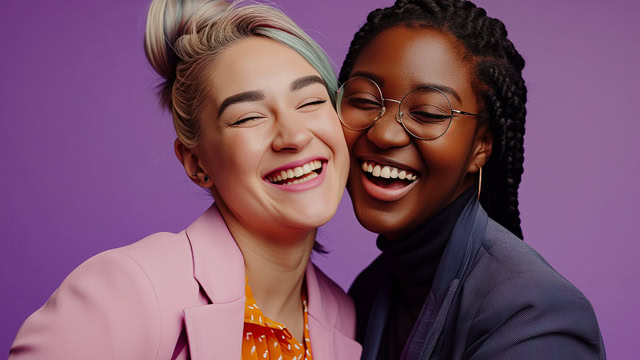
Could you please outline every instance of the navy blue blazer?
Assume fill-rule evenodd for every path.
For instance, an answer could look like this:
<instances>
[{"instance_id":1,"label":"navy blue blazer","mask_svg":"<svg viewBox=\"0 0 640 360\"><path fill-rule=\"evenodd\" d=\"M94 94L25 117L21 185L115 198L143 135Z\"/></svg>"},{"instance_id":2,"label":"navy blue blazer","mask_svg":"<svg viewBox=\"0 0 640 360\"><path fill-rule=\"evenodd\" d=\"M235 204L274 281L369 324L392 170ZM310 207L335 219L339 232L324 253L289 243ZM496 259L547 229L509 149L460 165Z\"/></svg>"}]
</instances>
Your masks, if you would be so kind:
<instances>
[{"instance_id":1,"label":"navy blue blazer","mask_svg":"<svg viewBox=\"0 0 640 360\"><path fill-rule=\"evenodd\" d=\"M466 206L457 222L439 265L429 294L402 354L402 359L465 359L482 360L519 359L606 359L603 342L592 306L581 292L552 268L538 253L506 229L488 217L475 198ZM364 345L362 359L372 360L377 358L391 297L391 278L384 262L384 256L380 256L357 277L349 292L356 304L357 320L357 340Z\"/></svg>"}]
</instances>

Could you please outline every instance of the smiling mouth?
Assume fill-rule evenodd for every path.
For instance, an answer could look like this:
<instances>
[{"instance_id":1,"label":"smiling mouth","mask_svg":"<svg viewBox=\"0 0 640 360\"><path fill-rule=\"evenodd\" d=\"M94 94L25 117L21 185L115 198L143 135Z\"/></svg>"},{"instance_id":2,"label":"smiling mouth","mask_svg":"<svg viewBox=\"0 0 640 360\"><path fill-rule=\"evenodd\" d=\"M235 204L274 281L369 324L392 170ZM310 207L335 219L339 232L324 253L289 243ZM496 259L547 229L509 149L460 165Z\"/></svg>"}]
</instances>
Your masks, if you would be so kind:
<instances>
[{"instance_id":1,"label":"smiling mouth","mask_svg":"<svg viewBox=\"0 0 640 360\"><path fill-rule=\"evenodd\" d=\"M387 165L378 164L372 161L363 161L361 165L362 170L367 178L376 185L384 188L393 189L398 189L409 185L415 181L418 177L418 176L410 171Z\"/></svg>"},{"instance_id":2,"label":"smiling mouth","mask_svg":"<svg viewBox=\"0 0 640 360\"><path fill-rule=\"evenodd\" d=\"M279 170L269 174L264 178L271 183L279 185L292 185L304 183L315 178L320 175L323 169L324 161L318 160L313 160L303 165L287 169Z\"/></svg>"}]
</instances>

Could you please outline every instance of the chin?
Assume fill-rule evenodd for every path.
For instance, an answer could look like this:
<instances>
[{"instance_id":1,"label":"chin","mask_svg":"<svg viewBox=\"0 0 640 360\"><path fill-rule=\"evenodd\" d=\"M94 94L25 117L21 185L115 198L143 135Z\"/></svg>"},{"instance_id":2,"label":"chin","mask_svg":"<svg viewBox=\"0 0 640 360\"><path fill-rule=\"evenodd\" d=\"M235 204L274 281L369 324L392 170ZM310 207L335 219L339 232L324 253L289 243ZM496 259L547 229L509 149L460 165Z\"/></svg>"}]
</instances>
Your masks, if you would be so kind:
<instances>
[{"instance_id":1,"label":"chin","mask_svg":"<svg viewBox=\"0 0 640 360\"><path fill-rule=\"evenodd\" d=\"M372 207L364 206L361 208L354 203L353 203L355 215L361 225L369 231L386 236L393 234L397 234L408 231L411 227L409 223L398 218L397 213L387 213L379 210Z\"/></svg>"},{"instance_id":2,"label":"chin","mask_svg":"<svg viewBox=\"0 0 640 360\"><path fill-rule=\"evenodd\" d=\"M327 223L335 213L337 209L337 204L334 206L329 206L329 204L320 204L316 201L303 204L296 204L299 206L291 206L281 210L272 219L272 221L287 228L304 229L314 229Z\"/></svg>"}]
</instances>

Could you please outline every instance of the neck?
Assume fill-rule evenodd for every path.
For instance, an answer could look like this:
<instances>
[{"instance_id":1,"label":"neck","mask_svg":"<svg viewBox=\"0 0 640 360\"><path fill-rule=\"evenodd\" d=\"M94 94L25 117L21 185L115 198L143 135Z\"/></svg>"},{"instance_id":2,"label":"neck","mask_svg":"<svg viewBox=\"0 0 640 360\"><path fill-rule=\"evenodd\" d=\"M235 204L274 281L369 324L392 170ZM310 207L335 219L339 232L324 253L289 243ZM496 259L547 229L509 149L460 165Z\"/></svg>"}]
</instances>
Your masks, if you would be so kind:
<instances>
[{"instance_id":1,"label":"neck","mask_svg":"<svg viewBox=\"0 0 640 360\"><path fill-rule=\"evenodd\" d=\"M305 272L315 240L317 229L301 229L281 227L274 229L254 229L244 224L221 202L217 202L218 206L230 232L235 240L243 255L245 263L245 272L254 297L263 314L276 321L284 323L294 321L289 319L302 319L302 306L300 298Z\"/></svg>"}]
</instances>

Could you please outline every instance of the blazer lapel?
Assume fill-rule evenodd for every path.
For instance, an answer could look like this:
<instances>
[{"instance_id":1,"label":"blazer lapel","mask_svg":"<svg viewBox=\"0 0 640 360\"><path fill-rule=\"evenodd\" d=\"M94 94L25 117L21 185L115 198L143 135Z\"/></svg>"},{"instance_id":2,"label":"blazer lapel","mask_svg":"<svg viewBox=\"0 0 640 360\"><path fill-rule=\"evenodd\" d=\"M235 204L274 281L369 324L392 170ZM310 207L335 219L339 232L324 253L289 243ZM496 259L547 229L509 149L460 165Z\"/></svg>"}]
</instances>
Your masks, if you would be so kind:
<instances>
[{"instance_id":1,"label":"blazer lapel","mask_svg":"<svg viewBox=\"0 0 640 360\"><path fill-rule=\"evenodd\" d=\"M361 348L360 344L344 335L333 326L337 323L339 317L337 300L329 290L321 291L321 285L319 281L313 264L310 261L305 272L308 296L309 300L308 309L309 332L311 337L311 341L312 355L315 360L346 360L359 359L361 352Z\"/></svg>"},{"instance_id":2,"label":"blazer lapel","mask_svg":"<svg viewBox=\"0 0 640 360\"><path fill-rule=\"evenodd\" d=\"M426 306L422 309L425 314L421 314L413 329L408 343L401 357L402 360L429 360L443 328L451 305L454 299L459 283L456 278L450 285L442 303L434 306L431 304L438 304L438 300L430 295ZM437 309L437 316L433 311Z\"/></svg>"},{"instance_id":3,"label":"blazer lapel","mask_svg":"<svg viewBox=\"0 0 640 360\"><path fill-rule=\"evenodd\" d=\"M241 351L244 321L243 321L245 302L245 282L244 259L215 204L185 230L192 249L194 268L194 276L211 304L186 308L184 312L190 355L193 360L213 359L218 360L238 360L241 356Z\"/></svg>"},{"instance_id":4,"label":"blazer lapel","mask_svg":"<svg viewBox=\"0 0 640 360\"><path fill-rule=\"evenodd\" d=\"M196 360L210 359L221 360L236 360L240 358L241 353L243 330L243 317L245 305L244 298L231 303L221 304L213 304L188 308L185 309L185 321L191 359Z\"/></svg>"},{"instance_id":5,"label":"blazer lapel","mask_svg":"<svg viewBox=\"0 0 640 360\"><path fill-rule=\"evenodd\" d=\"M460 216L455 226L448 244L442 257L433 282L432 289L411 334L403 352L402 359L415 360L429 360L435 348L459 289L467 275L469 265L474 258L482 242L488 220L487 214L481 207L478 201L474 198L467 205Z\"/></svg>"}]
</instances>

